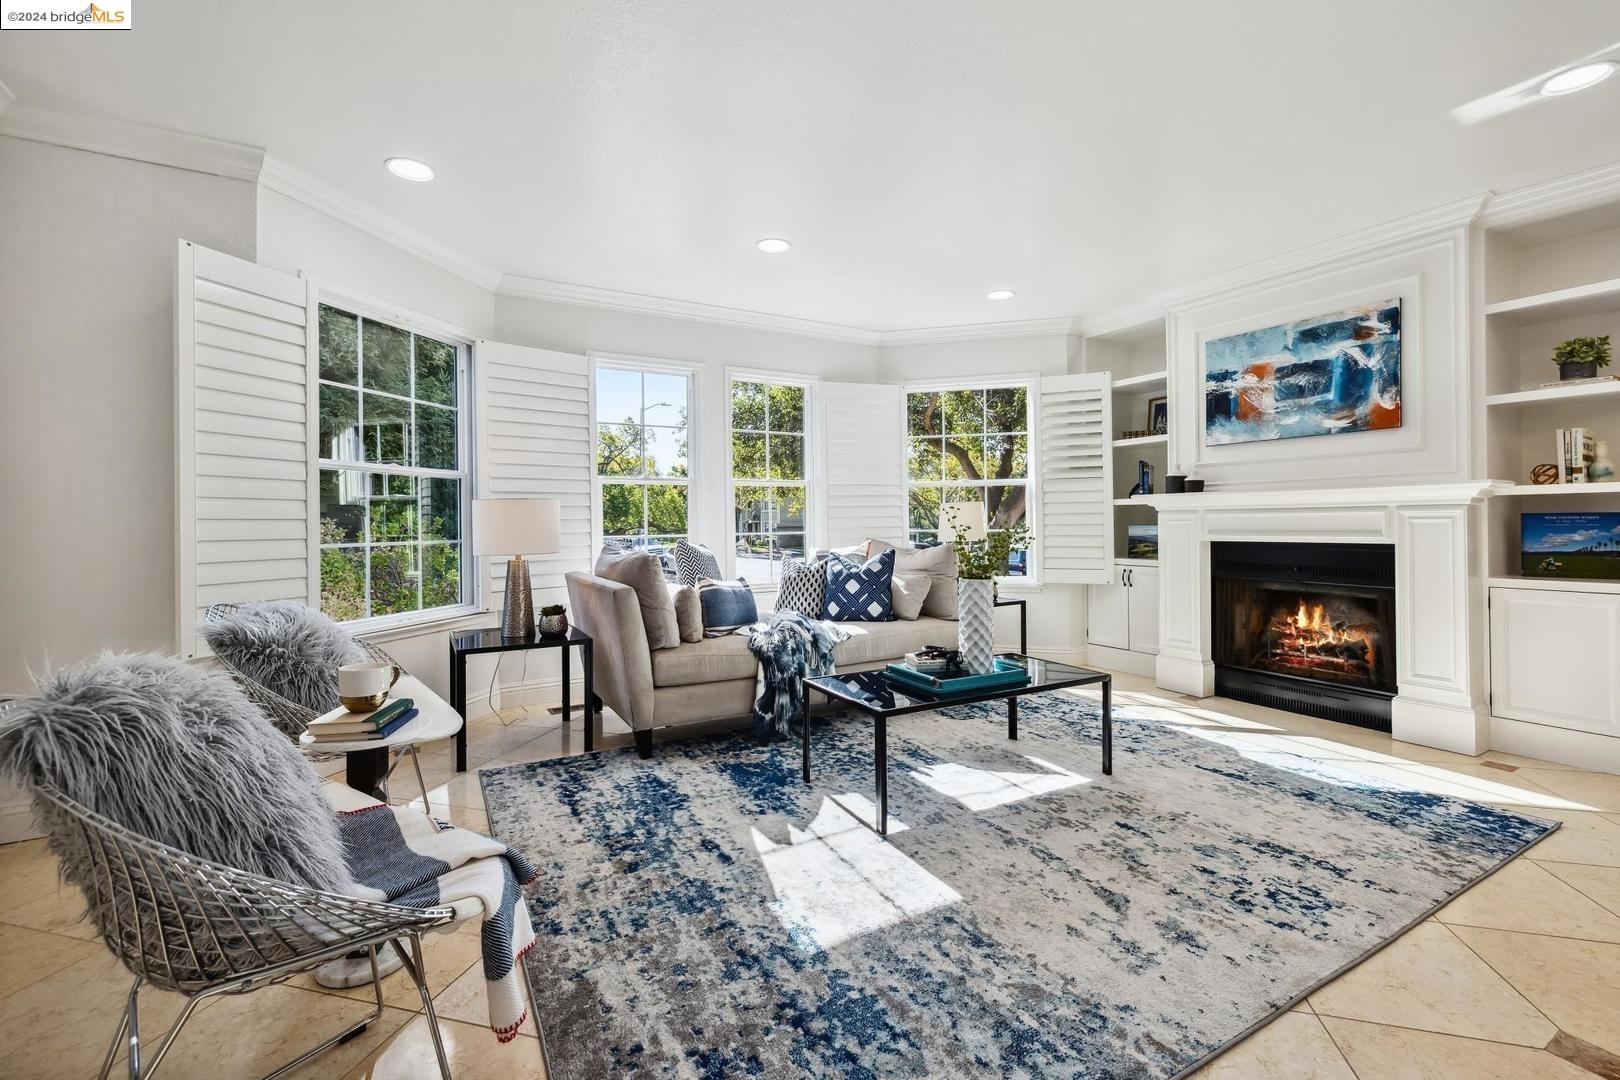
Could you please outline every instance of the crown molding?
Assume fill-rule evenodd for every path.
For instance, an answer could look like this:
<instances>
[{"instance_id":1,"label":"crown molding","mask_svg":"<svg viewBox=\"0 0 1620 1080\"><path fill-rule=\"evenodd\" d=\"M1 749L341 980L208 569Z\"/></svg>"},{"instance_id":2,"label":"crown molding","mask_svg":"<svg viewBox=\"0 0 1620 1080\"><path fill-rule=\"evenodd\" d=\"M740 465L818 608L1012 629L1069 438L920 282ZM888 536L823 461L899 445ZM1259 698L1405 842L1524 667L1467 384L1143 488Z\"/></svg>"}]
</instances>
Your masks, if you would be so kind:
<instances>
[{"instance_id":1,"label":"crown molding","mask_svg":"<svg viewBox=\"0 0 1620 1080\"><path fill-rule=\"evenodd\" d=\"M1491 230L1523 226L1565 214L1620 200L1620 162L1613 162L1580 172L1529 185L1491 197L1480 216L1479 224Z\"/></svg>"},{"instance_id":2,"label":"crown molding","mask_svg":"<svg viewBox=\"0 0 1620 1080\"><path fill-rule=\"evenodd\" d=\"M943 343L1039 336L1068 335L1078 333L1079 321L1071 316L1045 319L1036 319L970 324L880 332L878 344L886 347L901 345Z\"/></svg>"},{"instance_id":3,"label":"crown molding","mask_svg":"<svg viewBox=\"0 0 1620 1080\"><path fill-rule=\"evenodd\" d=\"M256 181L265 157L263 150L249 145L90 114L51 109L15 101L7 90L0 98L0 134L112 156L240 180Z\"/></svg>"},{"instance_id":4,"label":"crown molding","mask_svg":"<svg viewBox=\"0 0 1620 1080\"><path fill-rule=\"evenodd\" d=\"M863 345L879 345L884 337L880 332L857 327L676 299L575 284L519 275L507 274L501 277L496 293L503 296L593 307L749 329L784 333Z\"/></svg>"},{"instance_id":5,"label":"crown molding","mask_svg":"<svg viewBox=\"0 0 1620 1080\"><path fill-rule=\"evenodd\" d=\"M273 155L265 155L258 179L260 185L362 231L429 262L486 290L495 290L502 279L500 271L459 253L362 201L298 169Z\"/></svg>"}]
</instances>

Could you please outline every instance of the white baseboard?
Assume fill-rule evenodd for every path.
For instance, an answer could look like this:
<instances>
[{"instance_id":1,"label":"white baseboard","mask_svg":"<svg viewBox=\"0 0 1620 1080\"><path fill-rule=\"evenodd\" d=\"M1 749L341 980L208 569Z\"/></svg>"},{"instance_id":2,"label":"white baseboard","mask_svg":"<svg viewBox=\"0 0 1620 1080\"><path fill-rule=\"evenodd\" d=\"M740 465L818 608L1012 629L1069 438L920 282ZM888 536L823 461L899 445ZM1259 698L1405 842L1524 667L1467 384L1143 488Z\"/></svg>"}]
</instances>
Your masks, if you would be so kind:
<instances>
[{"instance_id":1,"label":"white baseboard","mask_svg":"<svg viewBox=\"0 0 1620 1080\"><path fill-rule=\"evenodd\" d=\"M1154 677L1156 655L1088 643L1083 655L1085 664L1090 667L1147 677Z\"/></svg>"},{"instance_id":2,"label":"white baseboard","mask_svg":"<svg viewBox=\"0 0 1620 1080\"><path fill-rule=\"evenodd\" d=\"M1392 737L1398 740L1433 747L1468 756L1477 756L1490 748L1488 717L1481 709L1414 698L1406 693L1398 693L1392 703Z\"/></svg>"},{"instance_id":3,"label":"white baseboard","mask_svg":"<svg viewBox=\"0 0 1620 1080\"><path fill-rule=\"evenodd\" d=\"M1155 659L1153 674L1158 687L1197 698L1206 698L1214 695L1214 664L1210 661L1183 658L1161 652Z\"/></svg>"},{"instance_id":4,"label":"white baseboard","mask_svg":"<svg viewBox=\"0 0 1620 1080\"><path fill-rule=\"evenodd\" d=\"M1490 749L1592 770L1620 774L1620 739L1613 737L1531 723L1493 715L1489 719Z\"/></svg>"}]
</instances>

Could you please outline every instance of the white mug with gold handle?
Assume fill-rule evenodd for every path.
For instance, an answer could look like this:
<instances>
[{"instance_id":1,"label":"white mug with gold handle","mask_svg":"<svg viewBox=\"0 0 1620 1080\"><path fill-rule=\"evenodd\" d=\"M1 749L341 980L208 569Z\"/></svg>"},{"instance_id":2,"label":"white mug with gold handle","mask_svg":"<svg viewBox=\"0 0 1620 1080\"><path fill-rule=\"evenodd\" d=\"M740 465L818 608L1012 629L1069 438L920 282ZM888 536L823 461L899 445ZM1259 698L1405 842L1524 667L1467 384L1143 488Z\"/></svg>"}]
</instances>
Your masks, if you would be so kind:
<instances>
[{"instance_id":1,"label":"white mug with gold handle","mask_svg":"<svg viewBox=\"0 0 1620 1080\"><path fill-rule=\"evenodd\" d=\"M338 694L340 702L351 712L367 712L377 709L386 702L389 690L396 684L402 673L397 665L387 662L366 662L342 665L338 668Z\"/></svg>"}]
</instances>

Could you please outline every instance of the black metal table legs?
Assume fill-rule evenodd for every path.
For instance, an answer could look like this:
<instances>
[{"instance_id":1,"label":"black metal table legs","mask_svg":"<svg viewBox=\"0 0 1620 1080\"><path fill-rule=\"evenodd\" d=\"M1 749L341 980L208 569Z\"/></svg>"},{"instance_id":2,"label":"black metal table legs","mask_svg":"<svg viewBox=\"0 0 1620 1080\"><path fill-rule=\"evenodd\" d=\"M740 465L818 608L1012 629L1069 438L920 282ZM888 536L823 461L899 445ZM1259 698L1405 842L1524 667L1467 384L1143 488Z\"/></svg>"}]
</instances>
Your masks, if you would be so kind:
<instances>
[{"instance_id":1,"label":"black metal table legs","mask_svg":"<svg viewBox=\"0 0 1620 1080\"><path fill-rule=\"evenodd\" d=\"M1112 775L1112 724L1111 675L1102 680L1102 767L1105 775Z\"/></svg>"},{"instance_id":2,"label":"black metal table legs","mask_svg":"<svg viewBox=\"0 0 1620 1080\"><path fill-rule=\"evenodd\" d=\"M465 772L467 768L467 725L466 654L458 652L452 648L450 659L451 705L462 718L463 723L454 736L455 752L455 768L457 772Z\"/></svg>"},{"instance_id":3,"label":"black metal table legs","mask_svg":"<svg viewBox=\"0 0 1620 1080\"><path fill-rule=\"evenodd\" d=\"M1009 697L1007 701L1008 735L1009 740L1018 740L1018 697Z\"/></svg>"}]
</instances>

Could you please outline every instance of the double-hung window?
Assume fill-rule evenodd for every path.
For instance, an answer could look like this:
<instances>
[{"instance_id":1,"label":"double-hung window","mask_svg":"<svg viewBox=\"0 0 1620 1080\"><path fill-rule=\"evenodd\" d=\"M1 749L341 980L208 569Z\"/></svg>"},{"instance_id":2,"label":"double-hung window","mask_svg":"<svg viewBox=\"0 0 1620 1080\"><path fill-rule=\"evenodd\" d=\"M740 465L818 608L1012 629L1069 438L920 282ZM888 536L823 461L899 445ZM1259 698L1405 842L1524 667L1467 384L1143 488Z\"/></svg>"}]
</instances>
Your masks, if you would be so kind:
<instances>
[{"instance_id":1,"label":"double-hung window","mask_svg":"<svg viewBox=\"0 0 1620 1080\"><path fill-rule=\"evenodd\" d=\"M465 400L467 344L430 336L323 303L319 310L319 430L315 452L319 469L320 507L319 534L321 610L343 621L446 608L466 603L470 577L463 572L464 532L469 497Z\"/></svg>"},{"instance_id":2,"label":"double-hung window","mask_svg":"<svg viewBox=\"0 0 1620 1080\"><path fill-rule=\"evenodd\" d=\"M688 535L689 424L692 377L687 372L599 363L595 370L596 469L600 511L599 527L603 542L625 548L645 549L659 556L667 573L674 573L673 546Z\"/></svg>"},{"instance_id":3,"label":"double-hung window","mask_svg":"<svg viewBox=\"0 0 1620 1080\"><path fill-rule=\"evenodd\" d=\"M1029 508L1029 393L1026 384L968 388L910 390L906 395L908 519L909 539L916 545L937 543L943 503L982 502L989 530L1004 530L1025 519ZM1026 552L1014 552L1006 572L1010 576L1026 576L1029 572Z\"/></svg>"},{"instance_id":4,"label":"double-hung window","mask_svg":"<svg viewBox=\"0 0 1620 1080\"><path fill-rule=\"evenodd\" d=\"M775 581L780 577L781 561L786 556L804 558L807 536L807 461L806 426L808 389L805 385L734 377L730 383L730 458L732 521L738 575L752 583Z\"/></svg>"}]
</instances>

